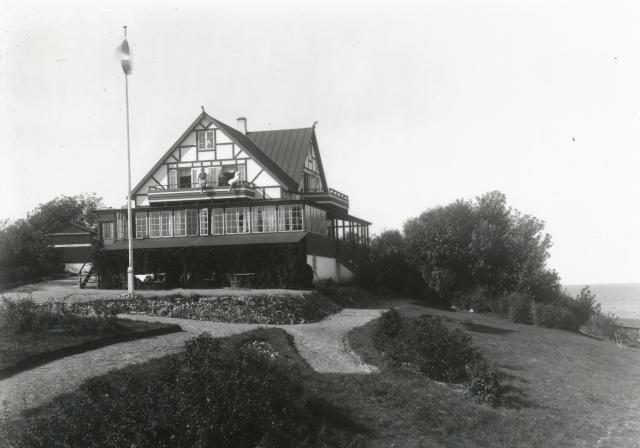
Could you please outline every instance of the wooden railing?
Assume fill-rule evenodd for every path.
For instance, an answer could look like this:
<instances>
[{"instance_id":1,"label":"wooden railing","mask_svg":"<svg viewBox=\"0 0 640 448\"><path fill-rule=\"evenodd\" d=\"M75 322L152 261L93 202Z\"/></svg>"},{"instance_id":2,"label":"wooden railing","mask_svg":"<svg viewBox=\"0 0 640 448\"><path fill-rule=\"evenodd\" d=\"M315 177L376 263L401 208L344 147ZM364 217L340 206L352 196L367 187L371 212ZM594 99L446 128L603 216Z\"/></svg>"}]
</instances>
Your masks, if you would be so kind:
<instances>
[{"instance_id":1,"label":"wooden railing","mask_svg":"<svg viewBox=\"0 0 640 448\"><path fill-rule=\"evenodd\" d=\"M195 189L200 189L201 187L199 183L190 183L189 186L185 186L185 184L179 185L181 184L175 185L175 184L151 186L148 187L148 192L167 191L175 191ZM256 188L255 184L251 182L247 181L238 181L230 187L233 188ZM218 188L230 188L229 183L207 182L205 188L205 189Z\"/></svg>"},{"instance_id":2,"label":"wooden railing","mask_svg":"<svg viewBox=\"0 0 640 448\"><path fill-rule=\"evenodd\" d=\"M327 195L349 202L349 196L336 190L330 188L326 191L321 188L308 188L306 189L302 189L298 192L303 195L306 194L329 194Z\"/></svg>"}]
</instances>

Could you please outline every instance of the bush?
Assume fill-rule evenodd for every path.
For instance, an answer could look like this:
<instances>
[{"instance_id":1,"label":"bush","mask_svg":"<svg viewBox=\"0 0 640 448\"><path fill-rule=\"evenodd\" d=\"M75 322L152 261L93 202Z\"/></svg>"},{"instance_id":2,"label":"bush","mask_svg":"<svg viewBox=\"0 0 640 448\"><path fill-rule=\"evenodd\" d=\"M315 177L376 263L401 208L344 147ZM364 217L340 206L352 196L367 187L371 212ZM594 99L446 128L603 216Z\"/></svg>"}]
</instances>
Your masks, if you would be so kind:
<instances>
[{"instance_id":1,"label":"bush","mask_svg":"<svg viewBox=\"0 0 640 448\"><path fill-rule=\"evenodd\" d=\"M490 299L488 298L485 288L479 287L473 289L464 291L453 295L451 301L455 305L464 309L472 309L476 311L486 311L490 310Z\"/></svg>"},{"instance_id":2,"label":"bush","mask_svg":"<svg viewBox=\"0 0 640 448\"><path fill-rule=\"evenodd\" d=\"M66 326L71 326L78 332L90 331L97 322L115 318L115 310L107 309L107 305L100 303L100 313L86 307L82 304L69 304L58 302L50 302L39 304L27 298L15 301L7 299L3 300L1 308L3 321L1 326L15 333L37 333L44 332L57 327Z\"/></svg>"},{"instance_id":3,"label":"bush","mask_svg":"<svg viewBox=\"0 0 640 448\"><path fill-rule=\"evenodd\" d=\"M244 323L274 324L278 325L316 322L340 310L339 306L327 298L315 293L302 296L282 295L266 295L201 297L194 295L161 297L157 298L141 298L122 300L89 302L74 304L74 307L92 315L114 314L123 313L153 315L189 319Z\"/></svg>"},{"instance_id":4,"label":"bush","mask_svg":"<svg viewBox=\"0 0 640 448\"><path fill-rule=\"evenodd\" d=\"M523 294L513 293L505 296L504 300L508 305L508 316L511 321L519 323L531 323L532 319L531 312L531 299Z\"/></svg>"},{"instance_id":5,"label":"bush","mask_svg":"<svg viewBox=\"0 0 640 448\"><path fill-rule=\"evenodd\" d=\"M575 299L563 294L557 299L556 304L563 306L573 313L578 323L578 328L586 323L592 315L600 311L600 305L596 300L596 296L592 293L588 287L584 287L576 297Z\"/></svg>"},{"instance_id":6,"label":"bush","mask_svg":"<svg viewBox=\"0 0 640 448\"><path fill-rule=\"evenodd\" d=\"M622 327L618 322L618 317L611 313L603 313L599 310L586 322L585 329L586 333L611 340L616 340L616 335L622 334Z\"/></svg>"},{"instance_id":7,"label":"bush","mask_svg":"<svg viewBox=\"0 0 640 448\"><path fill-rule=\"evenodd\" d=\"M562 305L554 305L540 304L535 302L531 304L531 314L534 325L550 328L561 329L571 331L578 331L581 325L579 321L573 313L569 309Z\"/></svg>"},{"instance_id":8,"label":"bush","mask_svg":"<svg viewBox=\"0 0 640 448\"><path fill-rule=\"evenodd\" d=\"M497 370L494 365L480 362L471 367L469 375L470 380L466 387L466 391L478 402L495 404L500 396L501 388L499 381L499 376Z\"/></svg>"},{"instance_id":9,"label":"bush","mask_svg":"<svg viewBox=\"0 0 640 448\"><path fill-rule=\"evenodd\" d=\"M378 333L381 339L386 341L386 340L394 338L397 336L402 328L403 324L402 318L399 312L394 308L392 308L382 314L378 322Z\"/></svg>"},{"instance_id":10,"label":"bush","mask_svg":"<svg viewBox=\"0 0 640 448\"><path fill-rule=\"evenodd\" d=\"M378 347L385 352L385 356L390 364L396 366L405 364L412 365L428 377L440 381L455 383L464 381L468 377L466 367L476 362L479 358L479 354L471 343L471 338L458 329L451 331L444 325L441 318L426 315L422 315L414 319L404 319L400 329L395 337L386 337L384 331L393 333L397 324L397 318L394 313L389 313L385 319L385 323L378 325L375 336L378 343Z\"/></svg>"},{"instance_id":11,"label":"bush","mask_svg":"<svg viewBox=\"0 0 640 448\"><path fill-rule=\"evenodd\" d=\"M219 341L208 334L204 334L186 343L186 352L181 357L165 358L164 363L156 362L153 369L131 368L86 381L78 393L57 399L59 412L32 425L13 445L17 447L49 447L54 446L77 447L94 446L109 447L258 447L292 447L305 446L319 431L321 424L315 420L309 401L300 384L288 373L262 356L252 355L250 350L223 350Z\"/></svg>"}]
</instances>

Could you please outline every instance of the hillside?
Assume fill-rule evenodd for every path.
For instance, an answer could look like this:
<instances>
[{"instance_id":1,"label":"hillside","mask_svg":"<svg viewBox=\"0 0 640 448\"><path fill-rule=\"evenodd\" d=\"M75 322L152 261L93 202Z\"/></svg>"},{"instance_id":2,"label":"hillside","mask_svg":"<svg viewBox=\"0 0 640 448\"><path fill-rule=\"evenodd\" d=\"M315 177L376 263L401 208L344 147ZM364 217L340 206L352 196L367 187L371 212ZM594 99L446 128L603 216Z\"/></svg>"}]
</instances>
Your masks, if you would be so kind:
<instances>
[{"instance_id":1,"label":"hillside","mask_svg":"<svg viewBox=\"0 0 640 448\"><path fill-rule=\"evenodd\" d=\"M403 440L398 446L420 446L428 442L448 446L557 446L637 447L640 435L640 350L616 348L615 344L578 334L513 323L489 316L463 312L453 313L412 305L405 305L397 308L403 315L414 316L424 313L443 316L450 326L459 328L469 334L486 359L496 364L503 376L506 403L498 407L476 404L458 388L434 382L419 374L402 369L382 369L379 378L363 380L385 397L372 403L358 403L365 408L355 411L371 419L367 426L380 428L380 438L386 440ZM364 361L384 367L382 359L371 343L375 321L350 333L351 347L362 356Z\"/></svg>"}]
</instances>

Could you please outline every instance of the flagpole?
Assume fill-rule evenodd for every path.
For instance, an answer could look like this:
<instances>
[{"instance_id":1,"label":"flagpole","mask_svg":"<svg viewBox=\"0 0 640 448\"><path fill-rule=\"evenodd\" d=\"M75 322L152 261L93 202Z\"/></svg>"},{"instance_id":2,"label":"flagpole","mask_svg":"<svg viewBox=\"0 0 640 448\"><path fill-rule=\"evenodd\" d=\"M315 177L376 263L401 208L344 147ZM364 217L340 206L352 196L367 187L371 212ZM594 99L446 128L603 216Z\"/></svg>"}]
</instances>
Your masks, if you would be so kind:
<instances>
[{"instance_id":1,"label":"flagpole","mask_svg":"<svg viewBox=\"0 0 640 448\"><path fill-rule=\"evenodd\" d=\"M131 169L130 146L130 135L129 112L129 104L128 81L129 71L124 70L125 76L125 88L126 110L127 147L127 169L128 179L127 202L127 209L128 217L127 221L128 225L128 267L127 271L128 285L128 295L132 298L134 294L133 259L133 252L132 241L133 237L132 232L132 220L131 197ZM126 40L126 26L124 26L124 36Z\"/></svg>"}]
</instances>

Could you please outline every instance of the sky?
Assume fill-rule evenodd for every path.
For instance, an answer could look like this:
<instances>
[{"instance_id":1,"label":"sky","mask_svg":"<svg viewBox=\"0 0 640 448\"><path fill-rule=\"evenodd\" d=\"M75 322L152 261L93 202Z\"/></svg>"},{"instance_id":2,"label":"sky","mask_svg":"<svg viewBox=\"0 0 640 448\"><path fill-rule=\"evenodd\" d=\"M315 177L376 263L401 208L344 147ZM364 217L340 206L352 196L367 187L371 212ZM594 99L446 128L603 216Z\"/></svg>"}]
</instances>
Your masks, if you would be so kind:
<instances>
[{"instance_id":1,"label":"sky","mask_svg":"<svg viewBox=\"0 0 640 448\"><path fill-rule=\"evenodd\" d=\"M216 118L234 127L238 116L247 116L249 131L317 126L316 131L329 186L350 195L351 214L373 222L372 233L401 228L406 220L434 207L499 189L512 207L542 219L554 241L548 266L558 271L564 284L640 282L640 179L640 4L636 1L463 1L212 1L3 1L0 7L0 147L4 175L0 177L0 218L22 218L32 208L61 194L98 193L108 206L124 206L127 188L124 80L117 50L126 24L133 60L130 88L132 184L136 184L199 114L201 106Z\"/></svg>"}]
</instances>

